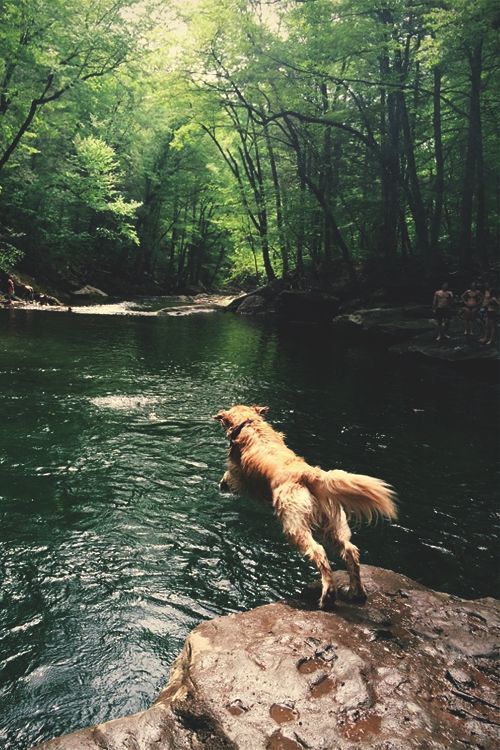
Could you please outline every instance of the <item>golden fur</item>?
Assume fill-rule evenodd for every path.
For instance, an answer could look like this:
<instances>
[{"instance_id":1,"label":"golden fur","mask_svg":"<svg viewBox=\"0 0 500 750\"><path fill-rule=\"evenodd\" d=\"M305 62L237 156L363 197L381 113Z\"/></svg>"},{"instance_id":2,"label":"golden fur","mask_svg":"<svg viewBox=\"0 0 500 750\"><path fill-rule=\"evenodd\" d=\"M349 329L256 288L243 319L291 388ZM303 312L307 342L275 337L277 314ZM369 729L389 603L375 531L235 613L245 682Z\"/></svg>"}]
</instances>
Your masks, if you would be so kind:
<instances>
[{"instance_id":1,"label":"golden fur","mask_svg":"<svg viewBox=\"0 0 500 750\"><path fill-rule=\"evenodd\" d=\"M361 582L358 548L350 542L351 532L347 522L347 515L369 520L378 515L394 519L397 513L392 489L383 481L369 476L349 473L341 470L326 471L310 465L286 446L283 435L274 430L263 417L268 407L236 405L229 409L220 411L214 418L220 421L230 441L228 468L221 481L221 488L237 492L246 491L255 496L270 500L288 538L299 550L315 564L321 574L322 588L320 607L335 593L332 571L324 548L313 538L312 529L318 529L326 536L330 536L341 557L345 560L349 575L348 599L365 601L366 593Z\"/></svg>"}]
</instances>

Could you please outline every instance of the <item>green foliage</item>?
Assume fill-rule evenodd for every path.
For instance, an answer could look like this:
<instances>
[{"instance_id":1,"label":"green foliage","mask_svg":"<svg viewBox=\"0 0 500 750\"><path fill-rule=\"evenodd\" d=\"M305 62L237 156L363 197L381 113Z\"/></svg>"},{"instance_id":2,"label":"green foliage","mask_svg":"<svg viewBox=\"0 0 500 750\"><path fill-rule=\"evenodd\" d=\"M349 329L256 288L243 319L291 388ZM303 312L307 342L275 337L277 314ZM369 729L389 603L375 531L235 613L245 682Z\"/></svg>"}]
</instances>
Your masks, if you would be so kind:
<instances>
[{"instance_id":1,"label":"green foliage","mask_svg":"<svg viewBox=\"0 0 500 750\"><path fill-rule=\"evenodd\" d=\"M492 264L500 241L498 156L499 22L495 0L414 3L392 0L377 5L370 0L322 0L280 3L239 0L98 0L3 0L0 4L0 179L4 188L0 195L6 247L26 254L24 263L33 268L56 268L85 279L102 273L167 290L257 283L284 274L301 284L315 268L332 280L342 265L352 277L362 265L390 267L418 258L430 269L443 256L454 265Z\"/></svg>"},{"instance_id":2,"label":"green foliage","mask_svg":"<svg viewBox=\"0 0 500 750\"><path fill-rule=\"evenodd\" d=\"M79 207L89 209L98 216L113 221L113 228L96 225L95 230L98 235L109 240L127 239L135 244L140 243L133 224L136 210L142 204L137 201L126 201L117 188L120 177L119 166L114 149L99 138L92 136L83 137L77 136L75 140L75 155L70 160L64 176L65 188Z\"/></svg>"},{"instance_id":3,"label":"green foliage","mask_svg":"<svg viewBox=\"0 0 500 750\"><path fill-rule=\"evenodd\" d=\"M23 255L22 251L10 244L0 240L0 271L6 272L10 272L15 266L22 259Z\"/></svg>"}]
</instances>

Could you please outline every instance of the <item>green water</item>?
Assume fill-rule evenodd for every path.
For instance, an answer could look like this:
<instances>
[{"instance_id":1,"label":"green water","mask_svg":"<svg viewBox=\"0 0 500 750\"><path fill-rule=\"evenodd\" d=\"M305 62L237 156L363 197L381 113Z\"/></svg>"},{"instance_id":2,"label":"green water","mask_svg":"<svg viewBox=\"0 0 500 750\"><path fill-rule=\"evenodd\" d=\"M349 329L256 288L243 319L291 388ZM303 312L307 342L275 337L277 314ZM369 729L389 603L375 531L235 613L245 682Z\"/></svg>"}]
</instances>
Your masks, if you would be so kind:
<instances>
[{"instance_id":1,"label":"green water","mask_svg":"<svg viewBox=\"0 0 500 750\"><path fill-rule=\"evenodd\" d=\"M188 633L200 620L269 602L297 593L316 574L286 543L270 510L217 491L227 449L222 431L210 415L236 401L270 405L269 420L286 433L289 444L313 463L374 474L394 484L401 498L399 523L359 529L355 536L365 562L394 569L433 587L466 597L494 595L497 581L495 526L497 506L496 391L492 384L430 366L418 366L336 343L327 328L304 326L279 327L217 313L179 317L101 315L8 311L0 313L0 381L2 428L0 432L0 568L2 577L0 627L0 748L21 750L44 739L147 707L166 681L170 664Z\"/></svg>"}]
</instances>

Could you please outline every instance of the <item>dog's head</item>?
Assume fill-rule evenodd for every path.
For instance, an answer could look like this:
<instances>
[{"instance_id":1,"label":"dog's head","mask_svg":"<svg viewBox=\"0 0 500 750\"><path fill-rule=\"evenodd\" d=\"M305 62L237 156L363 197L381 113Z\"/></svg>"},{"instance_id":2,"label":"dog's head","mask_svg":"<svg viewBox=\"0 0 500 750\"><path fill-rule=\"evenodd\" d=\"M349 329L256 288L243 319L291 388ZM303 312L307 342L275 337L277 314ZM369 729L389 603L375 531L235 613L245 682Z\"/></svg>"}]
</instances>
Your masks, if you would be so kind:
<instances>
[{"instance_id":1,"label":"dog's head","mask_svg":"<svg viewBox=\"0 0 500 750\"><path fill-rule=\"evenodd\" d=\"M263 416L268 410L268 406L255 406L235 405L229 409L219 411L213 418L221 423L222 427L228 431L232 430L240 425L244 422L262 420Z\"/></svg>"}]
</instances>

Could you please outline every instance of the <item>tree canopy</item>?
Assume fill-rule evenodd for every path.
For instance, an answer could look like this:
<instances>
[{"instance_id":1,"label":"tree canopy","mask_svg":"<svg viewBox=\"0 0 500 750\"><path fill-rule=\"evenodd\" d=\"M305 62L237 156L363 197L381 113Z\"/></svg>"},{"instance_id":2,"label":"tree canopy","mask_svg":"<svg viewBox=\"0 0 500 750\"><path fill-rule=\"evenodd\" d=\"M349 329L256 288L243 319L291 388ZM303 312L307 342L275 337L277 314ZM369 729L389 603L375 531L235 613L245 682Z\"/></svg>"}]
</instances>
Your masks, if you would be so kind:
<instances>
[{"instance_id":1,"label":"tree canopy","mask_svg":"<svg viewBox=\"0 0 500 750\"><path fill-rule=\"evenodd\" d=\"M499 56L500 13L494 0L261 0L0 0L0 268L20 263L31 272L68 283L93 280L113 288L153 288L163 291L251 284L283 277L300 286L308 278L356 278L362 273L397 267L487 269L496 263L500 239Z\"/></svg>"}]
</instances>

